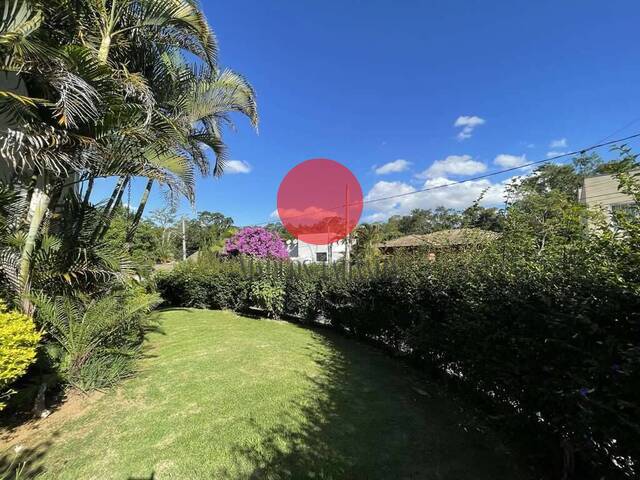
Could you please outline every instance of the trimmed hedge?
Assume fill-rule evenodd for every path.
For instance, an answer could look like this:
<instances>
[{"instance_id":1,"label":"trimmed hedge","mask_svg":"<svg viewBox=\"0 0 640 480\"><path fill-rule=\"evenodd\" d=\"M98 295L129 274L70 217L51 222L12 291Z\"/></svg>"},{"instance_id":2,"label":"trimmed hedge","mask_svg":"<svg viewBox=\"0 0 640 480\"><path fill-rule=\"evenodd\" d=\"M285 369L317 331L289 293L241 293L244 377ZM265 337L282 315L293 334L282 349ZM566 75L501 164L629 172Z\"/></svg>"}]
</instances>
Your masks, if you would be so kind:
<instances>
[{"instance_id":1,"label":"trimmed hedge","mask_svg":"<svg viewBox=\"0 0 640 480\"><path fill-rule=\"evenodd\" d=\"M638 293L638 270L632 261L616 261L615 244L586 243L550 249L542 254L525 252L504 242L492 249L439 256L434 263L419 257L398 258L380 265L354 268L348 276L342 265L331 268L295 266L291 264L209 260L202 264L185 264L156 279L161 294L170 305L243 310L252 307L266 309L271 316L286 315L309 321L319 320L349 334L380 343L452 378L492 407L490 413L528 439L551 448L557 456L560 467L570 474L575 457L577 478L635 478L640 440L640 345L640 297Z\"/></svg>"}]
</instances>

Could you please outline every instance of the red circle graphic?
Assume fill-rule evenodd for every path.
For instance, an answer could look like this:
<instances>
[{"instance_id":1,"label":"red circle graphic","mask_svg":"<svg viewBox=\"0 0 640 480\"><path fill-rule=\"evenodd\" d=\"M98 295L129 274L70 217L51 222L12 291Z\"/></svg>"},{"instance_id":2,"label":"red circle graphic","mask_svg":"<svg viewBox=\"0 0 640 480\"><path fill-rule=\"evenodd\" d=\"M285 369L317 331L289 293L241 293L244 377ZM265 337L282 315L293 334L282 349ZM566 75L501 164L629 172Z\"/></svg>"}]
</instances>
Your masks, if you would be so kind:
<instances>
[{"instance_id":1,"label":"red circle graphic","mask_svg":"<svg viewBox=\"0 0 640 480\"><path fill-rule=\"evenodd\" d=\"M304 161L289 171L282 181L278 190L277 198L278 214L285 228L296 238L310 244L325 245L345 238L358 224L363 209L363 197L360 183L350 170L338 162L328 159L319 158Z\"/></svg>"}]
</instances>

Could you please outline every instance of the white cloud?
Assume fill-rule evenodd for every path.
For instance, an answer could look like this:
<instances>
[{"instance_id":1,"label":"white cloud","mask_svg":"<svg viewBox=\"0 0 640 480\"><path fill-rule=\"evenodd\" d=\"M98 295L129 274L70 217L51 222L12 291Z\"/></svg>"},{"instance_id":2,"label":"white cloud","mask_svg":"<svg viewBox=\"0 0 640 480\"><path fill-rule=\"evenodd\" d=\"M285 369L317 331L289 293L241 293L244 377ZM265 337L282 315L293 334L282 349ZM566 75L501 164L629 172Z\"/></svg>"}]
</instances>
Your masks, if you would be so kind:
<instances>
[{"instance_id":1,"label":"white cloud","mask_svg":"<svg viewBox=\"0 0 640 480\"><path fill-rule=\"evenodd\" d=\"M526 163L527 163L526 155L516 156L518 155L504 154L498 154L494 160L494 164L502 167L509 168L518 167Z\"/></svg>"},{"instance_id":2,"label":"white cloud","mask_svg":"<svg viewBox=\"0 0 640 480\"><path fill-rule=\"evenodd\" d=\"M407 170L411 163L409 161L402 159L398 159L387 163L379 167L375 168L375 173L379 175L383 175L393 173L397 173L402 172Z\"/></svg>"},{"instance_id":3,"label":"white cloud","mask_svg":"<svg viewBox=\"0 0 640 480\"><path fill-rule=\"evenodd\" d=\"M382 212L376 212L378 213L373 213L366 216L361 219L361 223L368 223L383 222L387 220L389 216L389 215Z\"/></svg>"},{"instance_id":4,"label":"white cloud","mask_svg":"<svg viewBox=\"0 0 640 480\"><path fill-rule=\"evenodd\" d=\"M280 219L278 209L274 209L270 214L269 217L275 219Z\"/></svg>"},{"instance_id":5,"label":"white cloud","mask_svg":"<svg viewBox=\"0 0 640 480\"><path fill-rule=\"evenodd\" d=\"M229 174L246 174L251 172L252 168L250 164L246 162L239 160L230 160L225 163L224 173Z\"/></svg>"},{"instance_id":6,"label":"white cloud","mask_svg":"<svg viewBox=\"0 0 640 480\"><path fill-rule=\"evenodd\" d=\"M548 151L546 154L547 158L556 157L562 155L564 155L568 152L560 151Z\"/></svg>"},{"instance_id":7,"label":"white cloud","mask_svg":"<svg viewBox=\"0 0 640 480\"><path fill-rule=\"evenodd\" d=\"M370 201L374 199L410 193L415 191L415 188L405 183L397 181L393 182L383 181L378 181L372 188L365 197L365 202ZM407 197L401 197L377 202L371 204L371 208L378 211L387 211L399 208Z\"/></svg>"},{"instance_id":8,"label":"white cloud","mask_svg":"<svg viewBox=\"0 0 640 480\"><path fill-rule=\"evenodd\" d=\"M565 138L559 138L561 139L552 140L549 145L549 148L554 149L566 148L568 146L567 139Z\"/></svg>"},{"instance_id":9,"label":"white cloud","mask_svg":"<svg viewBox=\"0 0 640 480\"><path fill-rule=\"evenodd\" d=\"M475 160L469 155L450 155L444 159L435 161L431 166L424 171L416 175L417 178L425 179L449 174L456 175L471 175L485 171L487 167L484 163Z\"/></svg>"},{"instance_id":10,"label":"white cloud","mask_svg":"<svg viewBox=\"0 0 640 480\"><path fill-rule=\"evenodd\" d=\"M439 206L457 209L463 209L469 206L485 191L481 204L485 206L495 206L504 202L505 190L506 185L516 177L508 178L501 182L493 183L488 179L456 183L452 180L445 177L428 178L420 189L431 189L431 190L373 203L364 204L368 214L363 221L382 221L393 215L409 213L413 208L435 208ZM388 196L416 192L415 188L403 182L386 182L382 181L375 184L365 197L365 201ZM446 187L442 187L449 184L453 185Z\"/></svg>"},{"instance_id":11,"label":"white cloud","mask_svg":"<svg viewBox=\"0 0 640 480\"><path fill-rule=\"evenodd\" d=\"M483 118L473 115L475 116L459 116L454 123L454 127L460 128L461 126L462 130L458 133L457 138L461 141L470 138L475 128L487 122Z\"/></svg>"},{"instance_id":12,"label":"white cloud","mask_svg":"<svg viewBox=\"0 0 640 480\"><path fill-rule=\"evenodd\" d=\"M344 209L344 206L337 207L330 209L317 206L308 206L303 209L291 208L281 208L278 212L278 217L282 220L286 221L295 220L297 222L308 223L314 221L321 221L329 217L341 214Z\"/></svg>"}]
</instances>

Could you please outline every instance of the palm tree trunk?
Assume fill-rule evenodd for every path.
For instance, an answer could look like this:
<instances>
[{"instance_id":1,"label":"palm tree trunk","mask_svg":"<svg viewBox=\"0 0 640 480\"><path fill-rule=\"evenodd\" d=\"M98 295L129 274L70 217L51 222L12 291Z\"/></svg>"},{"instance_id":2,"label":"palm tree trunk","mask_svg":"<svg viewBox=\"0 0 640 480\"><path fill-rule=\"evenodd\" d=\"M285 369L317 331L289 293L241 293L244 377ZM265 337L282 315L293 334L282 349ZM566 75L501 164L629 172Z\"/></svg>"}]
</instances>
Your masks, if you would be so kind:
<instances>
[{"instance_id":1,"label":"palm tree trunk","mask_svg":"<svg viewBox=\"0 0 640 480\"><path fill-rule=\"evenodd\" d=\"M119 177L118 181L115 186L110 198L103 210L100 221L97 226L96 226L91 238L93 243L102 235L105 228L103 228L106 222L110 212L118 197L122 189L126 177Z\"/></svg>"},{"instance_id":2,"label":"palm tree trunk","mask_svg":"<svg viewBox=\"0 0 640 480\"><path fill-rule=\"evenodd\" d=\"M30 315L33 313L33 306L28 297L30 292L31 274L31 261L40 227L50 204L50 196L42 190L36 187L31 197L28 216L29 228L21 255L19 274L19 285L22 302L22 307L25 314Z\"/></svg>"},{"instance_id":3,"label":"palm tree trunk","mask_svg":"<svg viewBox=\"0 0 640 480\"><path fill-rule=\"evenodd\" d=\"M87 188L82 200L78 217L75 224L74 230L74 234L75 238L79 238L84 222L84 217L89 205L90 196L92 192L94 183L94 177L89 177Z\"/></svg>"},{"instance_id":4,"label":"palm tree trunk","mask_svg":"<svg viewBox=\"0 0 640 480\"><path fill-rule=\"evenodd\" d=\"M82 206L83 212L88 206L91 194L93 189L95 179L94 177L90 177L88 181L87 188L82 202Z\"/></svg>"},{"instance_id":5,"label":"palm tree trunk","mask_svg":"<svg viewBox=\"0 0 640 480\"><path fill-rule=\"evenodd\" d=\"M115 199L110 209L106 212L106 216L102 223L102 229L97 237L98 240L102 239L108 230L109 228L116 210L121 203L123 195L130 180L127 176L124 182L120 186Z\"/></svg>"},{"instance_id":6,"label":"palm tree trunk","mask_svg":"<svg viewBox=\"0 0 640 480\"><path fill-rule=\"evenodd\" d=\"M132 243L134 237L139 224L147 202L149 197L150 192L153 185L154 181L153 179L149 179L146 186L139 204L138 208L134 217L132 223L127 232L126 241L127 246Z\"/></svg>"},{"instance_id":7,"label":"palm tree trunk","mask_svg":"<svg viewBox=\"0 0 640 480\"><path fill-rule=\"evenodd\" d=\"M127 181L127 177L120 177L113 191L111 196L104 209L104 212L108 215L117 203L118 198L121 198L121 193L124 189L125 183Z\"/></svg>"},{"instance_id":8,"label":"palm tree trunk","mask_svg":"<svg viewBox=\"0 0 640 480\"><path fill-rule=\"evenodd\" d=\"M105 34L102 38L98 53L98 60L103 63L107 63L111 42L111 38L110 34Z\"/></svg>"}]
</instances>

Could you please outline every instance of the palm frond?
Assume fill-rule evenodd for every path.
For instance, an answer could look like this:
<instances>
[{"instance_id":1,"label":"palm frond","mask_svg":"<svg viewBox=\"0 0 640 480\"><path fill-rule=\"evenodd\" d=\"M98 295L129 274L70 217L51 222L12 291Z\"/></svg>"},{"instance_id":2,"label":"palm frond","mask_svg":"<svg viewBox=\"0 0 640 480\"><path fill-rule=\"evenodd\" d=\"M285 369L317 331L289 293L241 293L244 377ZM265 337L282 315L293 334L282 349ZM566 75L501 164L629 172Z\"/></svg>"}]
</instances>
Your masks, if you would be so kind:
<instances>
[{"instance_id":1,"label":"palm frond","mask_svg":"<svg viewBox=\"0 0 640 480\"><path fill-rule=\"evenodd\" d=\"M58 176L68 176L70 172L84 170L82 159L73 153L73 148L76 144L75 140L64 131L45 124L32 122L24 125L21 129L14 129L10 128L0 135L0 153L9 163L13 170L18 171L32 170L36 172L51 172Z\"/></svg>"},{"instance_id":2,"label":"palm frond","mask_svg":"<svg viewBox=\"0 0 640 480\"><path fill-rule=\"evenodd\" d=\"M7 67L20 66L20 62L40 58L45 58L50 50L33 35L41 26L43 21L43 16L41 10L34 10L29 3L23 0L5 0L0 16L0 51L4 51L1 64Z\"/></svg>"},{"instance_id":3,"label":"palm frond","mask_svg":"<svg viewBox=\"0 0 640 480\"><path fill-rule=\"evenodd\" d=\"M216 38L198 5L194 1L184 0L141 0L130 8L129 15L136 21L130 29L143 28L153 28L173 43L178 43L183 48L200 57L212 66L216 63L218 50Z\"/></svg>"}]
</instances>

